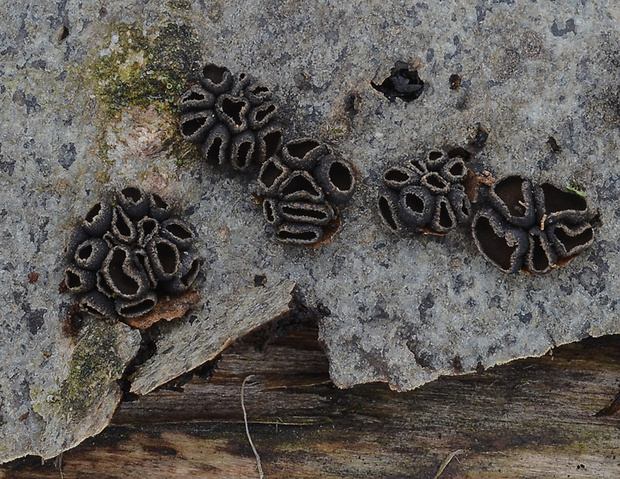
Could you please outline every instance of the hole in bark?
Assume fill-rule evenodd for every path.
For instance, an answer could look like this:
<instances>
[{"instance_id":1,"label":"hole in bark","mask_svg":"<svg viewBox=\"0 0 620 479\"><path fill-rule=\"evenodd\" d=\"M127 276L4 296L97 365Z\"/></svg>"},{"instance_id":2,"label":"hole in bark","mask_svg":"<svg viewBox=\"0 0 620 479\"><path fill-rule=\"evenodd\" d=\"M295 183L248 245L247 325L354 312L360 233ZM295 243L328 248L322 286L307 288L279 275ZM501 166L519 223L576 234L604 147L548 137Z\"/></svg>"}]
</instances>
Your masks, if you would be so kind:
<instances>
[{"instance_id":1,"label":"hole in bark","mask_svg":"<svg viewBox=\"0 0 620 479\"><path fill-rule=\"evenodd\" d=\"M389 101L393 102L397 97L407 102L413 101L420 97L423 91L424 83L420 78L416 69L411 69L407 63L398 61L391 70L391 74L380 85L371 81L371 86L376 90L382 93Z\"/></svg>"}]
</instances>

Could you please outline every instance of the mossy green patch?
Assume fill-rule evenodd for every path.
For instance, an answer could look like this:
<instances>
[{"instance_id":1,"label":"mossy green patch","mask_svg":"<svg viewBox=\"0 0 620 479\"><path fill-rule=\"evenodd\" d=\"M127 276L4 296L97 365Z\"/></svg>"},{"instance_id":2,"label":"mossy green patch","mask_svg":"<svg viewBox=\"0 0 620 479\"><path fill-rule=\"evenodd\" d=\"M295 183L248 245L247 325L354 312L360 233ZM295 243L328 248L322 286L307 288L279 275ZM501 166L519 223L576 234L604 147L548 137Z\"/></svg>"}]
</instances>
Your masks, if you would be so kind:
<instances>
[{"instance_id":1,"label":"mossy green patch","mask_svg":"<svg viewBox=\"0 0 620 479\"><path fill-rule=\"evenodd\" d=\"M138 24L119 24L109 36L108 47L104 49L89 68L92 75L95 93L104 109L115 110L124 107L155 104L159 109L175 108L179 97L187 88L188 78L197 76L196 63L200 58L199 47L192 29L188 26L169 23L156 33L145 33Z\"/></svg>"},{"instance_id":2,"label":"mossy green patch","mask_svg":"<svg viewBox=\"0 0 620 479\"><path fill-rule=\"evenodd\" d=\"M107 135L111 124L119 120L121 112L131 108L142 108L153 107L155 111L165 117L174 117L177 112L177 103L180 96L187 89L189 84L197 80L201 57L200 49L193 29L186 25L173 23L165 23L156 30L145 31L139 23L125 24L121 23L110 27L94 55L95 59L80 72L80 82L94 94L98 108L97 118L99 134L96 140L99 155L105 163L111 147ZM171 137L168 146L172 154L184 158L196 155L195 147L191 149L180 143L180 138ZM102 164L103 170L98 172L99 181L106 182L107 170L106 165ZM173 137L176 128L170 130Z\"/></svg>"},{"instance_id":3,"label":"mossy green patch","mask_svg":"<svg viewBox=\"0 0 620 479\"><path fill-rule=\"evenodd\" d=\"M98 402L105 396L110 387L110 383L121 376L126 364L118 350L118 336L115 328L107 327L99 327L94 329L88 328L79 340L71 359L69 376L62 382L57 398L62 409L66 411L77 421L81 418Z\"/></svg>"}]
</instances>

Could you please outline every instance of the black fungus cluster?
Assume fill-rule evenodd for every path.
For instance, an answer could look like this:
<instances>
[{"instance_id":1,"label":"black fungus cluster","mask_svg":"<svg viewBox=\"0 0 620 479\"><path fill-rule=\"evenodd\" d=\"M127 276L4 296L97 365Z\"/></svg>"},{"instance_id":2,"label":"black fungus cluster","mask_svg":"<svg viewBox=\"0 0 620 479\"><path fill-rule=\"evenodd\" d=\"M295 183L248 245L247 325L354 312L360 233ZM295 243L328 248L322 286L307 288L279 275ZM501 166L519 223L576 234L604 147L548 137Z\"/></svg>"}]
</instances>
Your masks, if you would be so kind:
<instances>
[{"instance_id":1,"label":"black fungus cluster","mask_svg":"<svg viewBox=\"0 0 620 479\"><path fill-rule=\"evenodd\" d=\"M352 195L355 187L355 171L350 163L334 154L328 146L312 138L299 138L288 142L283 146L280 157L275 156L266 160L261 167L258 178L259 192L263 199L263 211L266 222L274 227L276 238L283 243L306 245L314 245L320 242L339 215L338 206L348 201Z\"/></svg>"},{"instance_id":2,"label":"black fungus cluster","mask_svg":"<svg viewBox=\"0 0 620 479\"><path fill-rule=\"evenodd\" d=\"M283 138L283 130L275 122L278 107L271 100L272 95L269 89L244 72L233 75L227 68L208 63L200 71L200 84L192 86L180 99L179 106L181 112L180 129L182 136L192 143L201 144L201 153L206 163L218 166L230 163L233 169L240 171L247 171L255 164L262 164L265 160L274 156L282 146Z\"/></svg>"},{"instance_id":3,"label":"black fungus cluster","mask_svg":"<svg viewBox=\"0 0 620 479\"><path fill-rule=\"evenodd\" d=\"M192 285L200 270L201 262L193 247L194 233L188 224L172 216L169 204L156 194L147 194L137 187L128 187L116 193L113 203L100 202L95 205L73 232L67 248L67 255L70 265L65 269L64 282L67 290L79 296L80 309L98 316L117 318L134 318L147 313L154 308L160 295L177 294L186 290Z\"/></svg>"},{"instance_id":4,"label":"black fungus cluster","mask_svg":"<svg viewBox=\"0 0 620 479\"><path fill-rule=\"evenodd\" d=\"M589 209L585 198L577 193L546 183L534 186L530 180L517 175L513 175L498 179L489 190L486 204L475 215L472 222L472 234L476 245L487 261L506 273L516 273L521 270L536 274L548 273L552 268L561 266L592 244L594 237L592 221L595 216Z\"/></svg>"},{"instance_id":5,"label":"black fungus cluster","mask_svg":"<svg viewBox=\"0 0 620 479\"><path fill-rule=\"evenodd\" d=\"M431 150L424 160L414 159L402 165L389 168L383 174L384 187L380 190L378 198L378 209L384 223L391 231L401 234L405 233L426 232L441 234L447 233L459 224L467 221L471 211L470 201L464 190L463 183L468 171L463 158L459 155L451 156L441 150Z\"/></svg>"}]
</instances>

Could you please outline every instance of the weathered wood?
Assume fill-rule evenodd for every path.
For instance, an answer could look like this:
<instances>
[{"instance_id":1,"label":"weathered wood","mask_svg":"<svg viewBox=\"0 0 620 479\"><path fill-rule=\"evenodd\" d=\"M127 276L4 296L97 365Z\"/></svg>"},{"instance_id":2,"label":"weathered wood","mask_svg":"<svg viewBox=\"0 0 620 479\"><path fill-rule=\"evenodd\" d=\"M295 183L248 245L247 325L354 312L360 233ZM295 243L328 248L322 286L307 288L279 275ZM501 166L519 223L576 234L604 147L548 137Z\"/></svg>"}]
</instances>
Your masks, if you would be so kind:
<instances>
[{"instance_id":1,"label":"weathered wood","mask_svg":"<svg viewBox=\"0 0 620 479\"><path fill-rule=\"evenodd\" d=\"M182 478L189 477L230 478L258 478L256 462L246 436L240 402L241 382L251 374L244 392L250 431L267 478L331 478L354 477L391 478L434 478L445 461L457 451L439 478L620 477L619 415L594 416L611 403L617 393L620 374L620 336L608 337L557 348L552 356L521 360L473 375L441 379L410 393L395 393L379 383L341 391L329 382L328 365L312 328L273 338L261 347L258 333L224 351L211 378L195 375L188 383L158 390L136 401L123 403L104 432L63 455L62 466L64 477ZM0 477L23 478L61 477L51 461L42 466L38 459L31 458L7 464L0 469Z\"/></svg>"}]
</instances>

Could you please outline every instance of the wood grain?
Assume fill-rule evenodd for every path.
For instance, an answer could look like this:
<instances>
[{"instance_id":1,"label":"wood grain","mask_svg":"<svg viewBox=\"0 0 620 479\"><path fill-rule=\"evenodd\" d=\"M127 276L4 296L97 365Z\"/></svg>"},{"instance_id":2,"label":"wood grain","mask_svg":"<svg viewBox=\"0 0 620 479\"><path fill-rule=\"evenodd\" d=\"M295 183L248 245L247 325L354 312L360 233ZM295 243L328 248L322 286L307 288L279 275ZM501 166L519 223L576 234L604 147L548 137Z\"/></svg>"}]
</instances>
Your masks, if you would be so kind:
<instances>
[{"instance_id":1,"label":"wood grain","mask_svg":"<svg viewBox=\"0 0 620 479\"><path fill-rule=\"evenodd\" d=\"M211 376L209 366L203 368L187 382L177 381L133 402L122 402L110 426L100 435L65 453L62 459L63 478L95 478L258 478L256 462L245 434L240 399L241 383L246 376L253 375L244 388L251 435L260 455L266 478L435 478L444 462L440 478L539 478L543 477L598 478L620 477L620 416L614 414L595 417L596 413L611 405L618 392L620 375L620 337L613 336L556 348L552 356L521 360L473 375L443 378L410 393L394 393L382 384L363 385L344 391L336 389L329 380L327 362L318 342L316 329L307 326L280 337L258 332L223 352ZM38 459L26 458L0 467L0 478L59 478L61 473L51 460L42 465Z\"/></svg>"}]
</instances>

